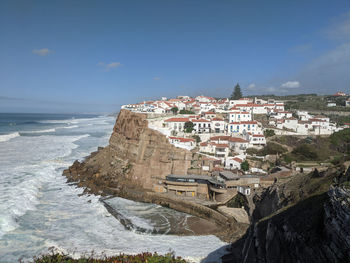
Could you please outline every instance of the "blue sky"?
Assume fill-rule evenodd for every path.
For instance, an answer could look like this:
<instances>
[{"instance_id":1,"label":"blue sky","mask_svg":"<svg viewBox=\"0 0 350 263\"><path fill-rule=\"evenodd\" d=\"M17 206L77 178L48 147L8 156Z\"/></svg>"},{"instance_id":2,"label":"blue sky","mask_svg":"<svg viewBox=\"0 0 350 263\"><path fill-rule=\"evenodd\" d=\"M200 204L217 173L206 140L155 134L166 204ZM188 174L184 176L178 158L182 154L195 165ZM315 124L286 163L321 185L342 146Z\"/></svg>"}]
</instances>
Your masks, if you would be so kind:
<instances>
[{"instance_id":1,"label":"blue sky","mask_svg":"<svg viewBox=\"0 0 350 263\"><path fill-rule=\"evenodd\" d=\"M350 93L350 0L325 1L319 0L301 1L249 1L172 1L168 0L156 1L31 1L2 0L0 6L0 111L43 112L109 112L118 109L121 104L167 96L203 94L218 97L229 96L235 83L239 82L245 95L311 93L327 94L342 90Z\"/></svg>"}]
</instances>

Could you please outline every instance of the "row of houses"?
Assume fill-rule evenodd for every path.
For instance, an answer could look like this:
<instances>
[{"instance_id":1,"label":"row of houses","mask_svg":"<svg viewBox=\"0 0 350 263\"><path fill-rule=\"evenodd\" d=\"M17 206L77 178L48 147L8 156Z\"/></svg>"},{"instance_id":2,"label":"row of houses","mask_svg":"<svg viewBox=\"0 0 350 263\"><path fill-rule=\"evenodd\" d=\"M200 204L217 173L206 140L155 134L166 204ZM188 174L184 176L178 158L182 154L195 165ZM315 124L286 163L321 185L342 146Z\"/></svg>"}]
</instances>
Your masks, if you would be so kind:
<instances>
[{"instance_id":1,"label":"row of houses","mask_svg":"<svg viewBox=\"0 0 350 263\"><path fill-rule=\"evenodd\" d=\"M294 132L301 135L329 135L341 129L334 123L332 123L328 117L321 115L312 115L305 111L297 111L295 116L290 112L278 112L270 116L269 125L274 126L279 129L286 129Z\"/></svg>"},{"instance_id":2,"label":"row of houses","mask_svg":"<svg viewBox=\"0 0 350 263\"><path fill-rule=\"evenodd\" d=\"M238 100L220 99L204 96L198 96L194 98L187 96L178 96L177 98L171 99L163 98L159 100L145 101L139 103L122 105L121 109L127 109L135 112L150 113L160 114L171 113L173 108L177 108L179 110L188 110L197 114L214 110L215 112L227 113L236 110L247 112L248 111L257 114L265 114L273 109L284 110L284 106L283 102L272 100L266 101L256 98L243 98Z\"/></svg>"}]
</instances>

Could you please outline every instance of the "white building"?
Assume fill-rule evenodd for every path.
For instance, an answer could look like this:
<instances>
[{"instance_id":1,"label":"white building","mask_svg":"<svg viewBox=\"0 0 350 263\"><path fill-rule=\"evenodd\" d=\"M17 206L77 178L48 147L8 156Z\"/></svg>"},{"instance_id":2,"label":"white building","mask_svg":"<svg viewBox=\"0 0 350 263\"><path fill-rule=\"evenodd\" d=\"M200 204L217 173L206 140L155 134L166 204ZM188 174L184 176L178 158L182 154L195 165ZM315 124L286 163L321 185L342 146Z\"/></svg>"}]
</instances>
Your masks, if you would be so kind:
<instances>
[{"instance_id":1,"label":"white building","mask_svg":"<svg viewBox=\"0 0 350 263\"><path fill-rule=\"evenodd\" d=\"M229 121L230 123L233 122L247 121L251 121L252 119L251 113L249 112L243 112L237 111L239 112L230 112L229 115Z\"/></svg>"},{"instance_id":2,"label":"white building","mask_svg":"<svg viewBox=\"0 0 350 263\"><path fill-rule=\"evenodd\" d=\"M226 122L223 119L219 118L213 118L211 121L211 126L212 132L217 133L224 133L225 131Z\"/></svg>"},{"instance_id":3,"label":"white building","mask_svg":"<svg viewBox=\"0 0 350 263\"><path fill-rule=\"evenodd\" d=\"M177 147L182 148L189 150L195 148L196 144L195 139L190 138L176 137L169 137L169 139L170 143L171 143Z\"/></svg>"},{"instance_id":4,"label":"white building","mask_svg":"<svg viewBox=\"0 0 350 263\"><path fill-rule=\"evenodd\" d=\"M249 134L249 142L252 147L258 147L265 146L266 144L266 139L264 135L262 134Z\"/></svg>"},{"instance_id":5,"label":"white building","mask_svg":"<svg viewBox=\"0 0 350 263\"><path fill-rule=\"evenodd\" d=\"M230 133L234 133L241 134L249 132L254 133L259 129L258 124L258 122L254 121L245 121L243 122L233 122L228 124L228 132Z\"/></svg>"},{"instance_id":6,"label":"white building","mask_svg":"<svg viewBox=\"0 0 350 263\"><path fill-rule=\"evenodd\" d=\"M194 129L196 133L210 133L211 131L211 121L204 119L193 119L190 121L192 121L194 125Z\"/></svg>"},{"instance_id":7,"label":"white building","mask_svg":"<svg viewBox=\"0 0 350 263\"><path fill-rule=\"evenodd\" d=\"M168 128L173 131L180 132L182 132L184 130L184 126L186 122L190 121L190 119L188 118L182 118L174 117L172 118L166 119L164 122L164 127Z\"/></svg>"}]
</instances>

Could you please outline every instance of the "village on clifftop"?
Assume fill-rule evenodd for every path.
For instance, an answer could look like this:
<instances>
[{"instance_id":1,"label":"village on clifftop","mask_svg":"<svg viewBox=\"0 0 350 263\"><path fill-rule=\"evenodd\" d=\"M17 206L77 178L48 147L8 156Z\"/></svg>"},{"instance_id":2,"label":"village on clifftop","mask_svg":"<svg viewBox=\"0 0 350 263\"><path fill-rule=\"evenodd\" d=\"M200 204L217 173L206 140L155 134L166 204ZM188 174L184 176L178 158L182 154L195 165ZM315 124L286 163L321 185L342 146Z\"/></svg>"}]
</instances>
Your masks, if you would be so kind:
<instances>
[{"instance_id":1,"label":"village on clifftop","mask_svg":"<svg viewBox=\"0 0 350 263\"><path fill-rule=\"evenodd\" d=\"M232 197L232 193L227 195L228 191L239 192L245 195L250 195L252 188L266 187L272 184L276 179L290 176L307 168L290 165L278 165L279 153L275 154L256 155L257 151L264 149L271 137L282 136L327 136L350 126L346 124L342 126L332 123L328 117L321 115L313 115L306 111L285 111L285 102L281 100L242 97L237 99L230 98L218 99L206 96L198 96L194 98L187 96L179 96L175 98L169 99L164 97L159 100L141 102L136 104L124 105L120 108L134 112L147 114L149 127L162 133L168 138L169 142L177 147L189 150L194 154L198 154L201 161L193 164L193 175L169 175L162 191L169 192L187 197L195 197L215 201L222 201ZM203 193L198 187L201 183L209 185ZM269 164L275 163L272 168Z\"/></svg>"}]
</instances>

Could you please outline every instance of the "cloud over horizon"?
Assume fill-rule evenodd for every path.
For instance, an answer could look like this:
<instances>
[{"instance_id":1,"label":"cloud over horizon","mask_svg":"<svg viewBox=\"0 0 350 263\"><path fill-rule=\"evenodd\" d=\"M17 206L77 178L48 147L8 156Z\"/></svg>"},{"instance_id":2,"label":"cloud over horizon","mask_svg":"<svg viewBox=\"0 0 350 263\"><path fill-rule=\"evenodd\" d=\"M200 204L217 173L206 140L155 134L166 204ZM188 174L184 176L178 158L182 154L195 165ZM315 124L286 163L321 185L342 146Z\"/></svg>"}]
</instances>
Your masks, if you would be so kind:
<instances>
[{"instance_id":1,"label":"cloud over horizon","mask_svg":"<svg viewBox=\"0 0 350 263\"><path fill-rule=\"evenodd\" d=\"M300 86L300 82L298 81L288 81L286 82L282 84L281 83L281 88L288 88L286 89L291 88L299 88Z\"/></svg>"},{"instance_id":2,"label":"cloud over horizon","mask_svg":"<svg viewBox=\"0 0 350 263\"><path fill-rule=\"evenodd\" d=\"M350 12L348 12L335 19L333 22L324 32L325 37L336 44L336 45L311 61L303 68L298 77L303 82L303 86L308 88L310 90L316 90L322 93L327 93L331 88L334 91L348 89L350 81Z\"/></svg>"},{"instance_id":3,"label":"cloud over horizon","mask_svg":"<svg viewBox=\"0 0 350 263\"><path fill-rule=\"evenodd\" d=\"M53 53L53 50L51 50L47 48L43 48L41 49L36 49L32 50L32 53L40 56L46 56L51 53Z\"/></svg>"},{"instance_id":4,"label":"cloud over horizon","mask_svg":"<svg viewBox=\"0 0 350 263\"><path fill-rule=\"evenodd\" d=\"M99 62L97 65L101 67L105 68L106 71L108 71L114 68L117 68L123 65L119 62L113 62L107 63L103 62Z\"/></svg>"}]
</instances>

